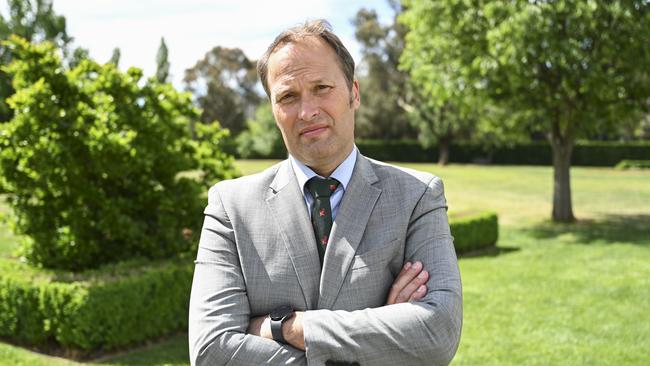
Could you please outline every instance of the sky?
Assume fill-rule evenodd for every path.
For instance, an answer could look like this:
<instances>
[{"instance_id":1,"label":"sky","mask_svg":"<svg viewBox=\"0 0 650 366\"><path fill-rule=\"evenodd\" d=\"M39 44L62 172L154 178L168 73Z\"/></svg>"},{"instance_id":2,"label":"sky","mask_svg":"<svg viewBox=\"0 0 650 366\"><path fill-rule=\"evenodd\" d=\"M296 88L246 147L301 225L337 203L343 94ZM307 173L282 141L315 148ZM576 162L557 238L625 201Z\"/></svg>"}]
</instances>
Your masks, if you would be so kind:
<instances>
[{"instance_id":1,"label":"sky","mask_svg":"<svg viewBox=\"0 0 650 366\"><path fill-rule=\"evenodd\" d=\"M361 7L377 10L381 23L392 22L393 13L387 0L275 0L271 1L233 0L54 0L53 5L56 13L66 17L68 34L74 38L73 47L80 46L88 49L92 58L100 62L109 61L114 48L119 47L121 52L119 67L124 70L131 66L142 68L146 76L154 76L156 67L155 58L162 36L169 50L170 71L173 84L181 89L185 69L190 68L210 50L216 46L241 48L250 59L258 59L280 31L309 19L324 18L330 22L334 30L350 51L356 62L360 62L360 46L354 38L354 28L350 21Z\"/></svg>"}]
</instances>

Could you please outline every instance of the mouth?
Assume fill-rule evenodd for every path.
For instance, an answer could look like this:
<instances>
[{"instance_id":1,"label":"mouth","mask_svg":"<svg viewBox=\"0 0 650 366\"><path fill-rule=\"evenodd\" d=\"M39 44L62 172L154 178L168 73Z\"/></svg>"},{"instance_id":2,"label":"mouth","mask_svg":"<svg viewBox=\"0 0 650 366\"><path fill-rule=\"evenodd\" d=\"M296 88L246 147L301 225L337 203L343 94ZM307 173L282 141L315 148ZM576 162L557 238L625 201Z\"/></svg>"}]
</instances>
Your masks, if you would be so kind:
<instances>
[{"instance_id":1,"label":"mouth","mask_svg":"<svg viewBox=\"0 0 650 366\"><path fill-rule=\"evenodd\" d=\"M300 131L300 136L308 137L312 137L317 136L324 132L329 127L326 125L313 125L315 126L310 126Z\"/></svg>"}]
</instances>

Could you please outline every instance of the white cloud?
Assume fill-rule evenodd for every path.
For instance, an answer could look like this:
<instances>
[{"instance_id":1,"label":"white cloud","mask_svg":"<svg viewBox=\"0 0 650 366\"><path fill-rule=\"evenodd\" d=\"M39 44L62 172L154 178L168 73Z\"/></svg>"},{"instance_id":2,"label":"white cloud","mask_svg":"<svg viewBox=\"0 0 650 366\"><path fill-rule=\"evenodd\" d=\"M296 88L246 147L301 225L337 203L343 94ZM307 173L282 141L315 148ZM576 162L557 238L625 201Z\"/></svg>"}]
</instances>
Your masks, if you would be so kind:
<instances>
[{"instance_id":1,"label":"white cloud","mask_svg":"<svg viewBox=\"0 0 650 366\"><path fill-rule=\"evenodd\" d=\"M389 21L391 14L385 0L360 1L330 0L326 1L286 0L263 1L152 0L54 0L55 12L66 16L68 33L75 38L75 45L90 49L90 56L100 61L108 61L114 48L119 47L121 51L120 67L124 69L133 66L141 67L147 75L153 75L155 71L155 56L162 36L169 47L169 56L174 84L180 88L185 68L190 67L214 46L239 47L251 58L257 59L277 34L284 29L309 19L318 18L328 19L358 62L359 46L355 40L351 20L359 8L364 7L376 9L384 21Z\"/></svg>"}]
</instances>

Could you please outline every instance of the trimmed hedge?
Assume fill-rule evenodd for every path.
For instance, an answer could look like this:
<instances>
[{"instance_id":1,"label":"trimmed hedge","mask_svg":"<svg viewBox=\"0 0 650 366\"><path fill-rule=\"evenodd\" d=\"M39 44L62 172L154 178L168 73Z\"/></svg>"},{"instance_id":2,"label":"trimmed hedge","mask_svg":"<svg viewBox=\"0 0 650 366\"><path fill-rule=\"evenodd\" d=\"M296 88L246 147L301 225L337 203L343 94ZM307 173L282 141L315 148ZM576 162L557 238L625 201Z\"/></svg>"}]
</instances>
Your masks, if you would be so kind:
<instances>
[{"instance_id":1,"label":"trimmed hedge","mask_svg":"<svg viewBox=\"0 0 650 366\"><path fill-rule=\"evenodd\" d=\"M187 317L194 262L186 258L153 262L143 261L106 266L99 270L75 274L69 272L42 270L3 257L0 261L0 335L25 344L41 345L52 341L72 350L107 350L162 336L187 327Z\"/></svg>"},{"instance_id":2,"label":"trimmed hedge","mask_svg":"<svg viewBox=\"0 0 650 366\"><path fill-rule=\"evenodd\" d=\"M457 217L451 216L450 223L451 232L454 238L455 251L460 254L479 249L491 247L496 244L498 237L498 218L496 213L492 212L483 212L474 214L464 215Z\"/></svg>"},{"instance_id":3,"label":"trimmed hedge","mask_svg":"<svg viewBox=\"0 0 650 366\"><path fill-rule=\"evenodd\" d=\"M187 255L178 258L156 262L141 260L108 265L99 269L77 273L36 268L12 259L0 258L0 335L24 344L37 345L56 343L69 350L87 352L97 350L110 350L166 335L187 327L189 299L194 268L193 261ZM457 253L461 253L494 245L498 237L497 217L495 213L488 212L451 218L450 225Z\"/></svg>"},{"instance_id":4,"label":"trimmed hedge","mask_svg":"<svg viewBox=\"0 0 650 366\"><path fill-rule=\"evenodd\" d=\"M650 169L650 160L622 160L622 161L618 163L615 167L617 169L623 170L630 169Z\"/></svg>"},{"instance_id":5,"label":"trimmed hedge","mask_svg":"<svg viewBox=\"0 0 650 366\"><path fill-rule=\"evenodd\" d=\"M506 165L552 165L552 151L548 142L540 141L501 147L490 150L478 144L458 143L450 145L450 163L486 163ZM650 142L604 142L578 141L575 146L572 157L572 165L579 166L613 166L622 160L650 160ZM356 144L361 152L368 157L383 161L414 162L436 162L438 157L437 145L425 149L416 140L399 140L395 141L373 140L357 140Z\"/></svg>"}]
</instances>

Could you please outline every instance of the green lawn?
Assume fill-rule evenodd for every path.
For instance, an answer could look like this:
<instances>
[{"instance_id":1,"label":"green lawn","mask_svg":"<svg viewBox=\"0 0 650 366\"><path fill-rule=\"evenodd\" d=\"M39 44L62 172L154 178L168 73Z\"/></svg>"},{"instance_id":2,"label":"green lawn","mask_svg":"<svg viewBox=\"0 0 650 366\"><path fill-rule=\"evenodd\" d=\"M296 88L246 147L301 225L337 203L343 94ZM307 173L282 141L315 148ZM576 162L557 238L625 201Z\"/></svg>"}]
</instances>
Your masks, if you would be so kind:
<instances>
[{"instance_id":1,"label":"green lawn","mask_svg":"<svg viewBox=\"0 0 650 366\"><path fill-rule=\"evenodd\" d=\"M433 172L444 179L450 213L473 209L490 209L499 213L501 228L498 251L482 256L460 259L464 296L464 323L461 344L453 365L646 365L650 339L650 312L647 305L650 294L650 171L620 171L598 168L572 168L575 213L581 222L570 225L553 225L547 219L551 211L552 170L547 167L518 167L457 165L441 168L431 164L405 164L412 168ZM92 363L106 365L187 365L187 337L177 336L160 344ZM35 354L0 342L0 365L77 365L72 363ZM273 163L268 161L237 161L238 168L245 174L256 172ZM0 255L6 255L15 239L0 226Z\"/></svg>"}]
</instances>

